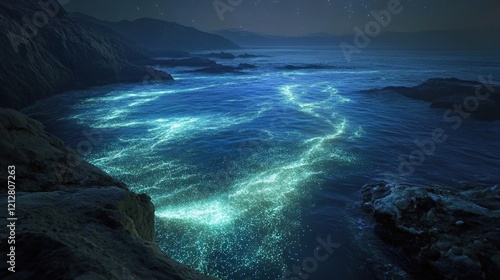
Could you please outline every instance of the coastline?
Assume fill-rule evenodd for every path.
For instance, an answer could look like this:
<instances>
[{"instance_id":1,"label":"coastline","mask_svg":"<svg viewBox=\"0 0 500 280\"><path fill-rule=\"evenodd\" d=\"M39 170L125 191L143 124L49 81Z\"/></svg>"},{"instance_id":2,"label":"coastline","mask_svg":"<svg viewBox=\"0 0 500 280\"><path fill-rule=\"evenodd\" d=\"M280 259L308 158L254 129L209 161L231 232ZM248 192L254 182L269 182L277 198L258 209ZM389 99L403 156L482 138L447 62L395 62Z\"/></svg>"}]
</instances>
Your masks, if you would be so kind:
<instances>
[{"instance_id":1,"label":"coastline","mask_svg":"<svg viewBox=\"0 0 500 280\"><path fill-rule=\"evenodd\" d=\"M9 262L2 262L1 273L7 279L30 279L34 276L58 279L162 279L217 279L202 274L172 259L160 251L154 240L154 207L149 196L132 192L124 183L114 179L96 167L83 160L72 150L66 147L60 140L44 131L42 124L20 113L10 109L0 109L1 143L2 150L6 156L1 158L1 167L14 166L17 185L13 196L18 203L15 212L19 219L14 229L15 236L13 268L18 269L17 273L7 276ZM8 235L2 233L1 248L3 252L12 251L7 241ZM2 185L2 197L7 198L7 185ZM6 219L6 210L1 218Z\"/></svg>"}]
</instances>

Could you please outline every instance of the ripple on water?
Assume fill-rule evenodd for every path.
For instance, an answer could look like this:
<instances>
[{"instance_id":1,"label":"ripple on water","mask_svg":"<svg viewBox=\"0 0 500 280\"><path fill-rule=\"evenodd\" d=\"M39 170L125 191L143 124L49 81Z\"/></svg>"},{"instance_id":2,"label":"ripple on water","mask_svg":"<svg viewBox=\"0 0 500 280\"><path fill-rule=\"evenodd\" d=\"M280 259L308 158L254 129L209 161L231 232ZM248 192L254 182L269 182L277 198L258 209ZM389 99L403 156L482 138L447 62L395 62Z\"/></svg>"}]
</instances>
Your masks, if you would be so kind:
<instances>
[{"instance_id":1,"label":"ripple on water","mask_svg":"<svg viewBox=\"0 0 500 280\"><path fill-rule=\"evenodd\" d=\"M110 95L88 99L83 104L86 110L73 117L94 128L106 129L143 128L144 133L120 136L117 142L107 146L99 153L92 155L91 162L128 183L133 190L150 194L156 207L157 223L157 239L163 249L175 259L215 276L234 278L251 276L261 278L265 275L273 278L283 272L291 253L299 248L301 216L299 203L316 184L324 163L353 163L357 158L344 152L336 143L344 137L355 137L359 131L349 126L348 120L335 113L335 107L350 100L341 96L331 83L318 83L313 85L293 84L276 87L270 103L260 100L249 109L236 112L187 112L183 115L157 117L144 114L136 115L135 111L152 102L166 102L169 96L207 88L201 87L190 89L147 92L114 92ZM210 168L194 146L202 138L211 151L202 151L208 153L234 152L234 147L220 139L216 140L222 134L232 135L231 142L255 141L254 137L246 139L245 130L256 131L266 136L257 143L266 147L262 149L249 146L253 153L239 153L216 164L221 176L206 175ZM275 121L278 117L277 110L302 116L301 125L294 125L294 117L284 116L279 124ZM99 106L103 101L109 106L106 110ZM271 123L261 122L266 118L274 119Z\"/></svg>"}]
</instances>

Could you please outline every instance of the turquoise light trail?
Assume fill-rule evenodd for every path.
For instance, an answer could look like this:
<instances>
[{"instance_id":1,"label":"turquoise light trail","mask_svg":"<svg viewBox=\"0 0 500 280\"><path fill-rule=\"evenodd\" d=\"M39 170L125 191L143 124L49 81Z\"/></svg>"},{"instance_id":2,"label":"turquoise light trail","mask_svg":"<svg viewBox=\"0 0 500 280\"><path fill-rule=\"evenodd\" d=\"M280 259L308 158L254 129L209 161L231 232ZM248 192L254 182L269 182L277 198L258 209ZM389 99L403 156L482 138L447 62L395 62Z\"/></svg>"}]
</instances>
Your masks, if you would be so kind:
<instances>
[{"instance_id":1,"label":"turquoise light trail","mask_svg":"<svg viewBox=\"0 0 500 280\"><path fill-rule=\"evenodd\" d=\"M342 151L335 143L344 138L360 137L360 128L350 128L348 120L335 113L337 105L351 101L341 96L332 83L319 83L308 85L292 83L274 87L265 97L256 97L252 105L237 111L193 110L189 113L160 115L150 111L152 106L168 103L174 109L182 104L170 103L174 99L208 90L228 90L239 86L237 82L221 84L208 83L201 86L165 90L155 85L141 91L112 92L100 97L90 98L78 105L84 110L73 118L84 125L97 129L132 130L141 132L119 134L118 140L87 158L94 164L126 182L134 191L149 193L156 207L158 244L173 258L207 273L223 278L229 275L258 276L267 275L272 278L283 271L292 254L300 249L299 239L303 233L301 222L300 202L309 196L312 188L319 188L324 170L338 164L353 164L357 158ZM236 96L234 100L225 100L221 107L249 100L247 96ZM208 159L213 149L217 159ZM303 130L315 125L315 132Z\"/></svg>"}]
</instances>

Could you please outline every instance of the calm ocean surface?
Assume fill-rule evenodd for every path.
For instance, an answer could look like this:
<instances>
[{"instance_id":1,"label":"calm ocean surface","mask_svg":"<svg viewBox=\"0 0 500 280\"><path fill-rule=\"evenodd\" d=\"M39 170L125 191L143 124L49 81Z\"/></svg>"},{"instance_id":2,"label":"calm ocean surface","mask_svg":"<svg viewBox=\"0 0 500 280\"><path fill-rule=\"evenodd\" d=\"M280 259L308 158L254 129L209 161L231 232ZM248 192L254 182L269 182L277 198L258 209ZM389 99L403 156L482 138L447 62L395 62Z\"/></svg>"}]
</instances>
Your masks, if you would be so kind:
<instances>
[{"instance_id":1,"label":"calm ocean surface","mask_svg":"<svg viewBox=\"0 0 500 280\"><path fill-rule=\"evenodd\" d=\"M156 207L158 244L173 258L209 274L226 279L281 279L285 271L313 256L320 239L340 244L328 258L308 273L309 279L370 279L371 271L367 259L383 259L378 249L382 244L374 239L358 208L360 188L367 183L383 180L388 172L397 173L400 160L418 148L415 142L430 139L434 128L444 129L448 137L412 174L401 177L402 181L420 184L433 184L457 187L470 182L491 184L500 182L500 122L480 122L467 120L455 131L443 118L443 110L430 109L428 103L386 93L364 93L359 91L394 85L414 86L430 78L449 77L472 80L491 74L494 82L500 82L500 55L487 53L394 51L371 49L353 57L353 63L347 63L340 51L323 48L241 49L233 53L252 53L263 57L217 61L229 65L249 63L259 66L240 74L212 75L186 72L187 68L164 68L176 78L174 83L118 84L65 93L43 101L22 111L43 122L49 132L59 137L72 147L80 147L84 158L128 184L133 191L150 194ZM319 64L327 67L317 70L282 70L287 65ZM102 134L91 147L83 144L89 134Z\"/></svg>"}]
</instances>

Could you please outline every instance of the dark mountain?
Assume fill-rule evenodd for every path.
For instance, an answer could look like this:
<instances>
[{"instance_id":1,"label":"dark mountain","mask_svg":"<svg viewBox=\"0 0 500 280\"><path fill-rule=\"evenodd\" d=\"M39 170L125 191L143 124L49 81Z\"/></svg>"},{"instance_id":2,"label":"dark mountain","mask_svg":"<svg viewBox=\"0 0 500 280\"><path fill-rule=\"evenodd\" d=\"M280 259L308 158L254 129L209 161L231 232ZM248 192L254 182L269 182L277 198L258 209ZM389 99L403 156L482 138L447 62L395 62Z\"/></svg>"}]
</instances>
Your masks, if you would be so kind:
<instances>
[{"instance_id":1,"label":"dark mountain","mask_svg":"<svg viewBox=\"0 0 500 280\"><path fill-rule=\"evenodd\" d=\"M167 50L204 50L227 49L233 49L240 48L236 44L221 36L203 32L191 27L187 27L176 23L146 18L130 21L110 22L101 20L78 13L70 13L75 20L91 22L104 26L115 31L134 42L140 46L150 51Z\"/></svg>"},{"instance_id":2,"label":"dark mountain","mask_svg":"<svg viewBox=\"0 0 500 280\"><path fill-rule=\"evenodd\" d=\"M147 67L141 67L131 64L131 61L148 58L146 52L128 41L115 32L104 27L89 23L82 23L73 20L56 0L41 1L33 0L1 0L0 5L0 78L2 89L0 97L0 107L20 108L57 93L73 89L117 82L138 82L151 75L163 79L173 79L168 74L159 72Z\"/></svg>"},{"instance_id":3,"label":"dark mountain","mask_svg":"<svg viewBox=\"0 0 500 280\"><path fill-rule=\"evenodd\" d=\"M335 45L340 43L339 38L325 34L317 34L306 36L289 37L285 36L277 36L254 33L237 29L229 29L216 31L213 33L222 36L232 41L241 46L326 46Z\"/></svg>"}]
</instances>

